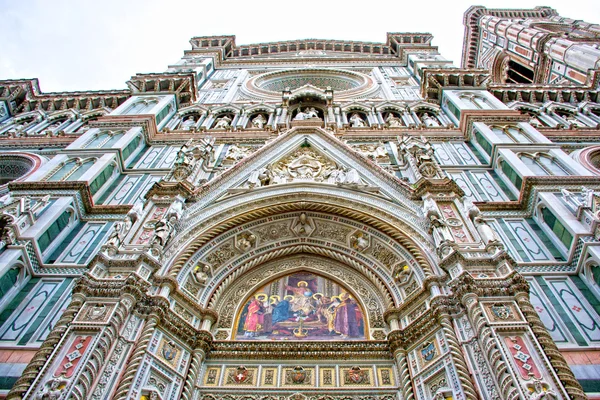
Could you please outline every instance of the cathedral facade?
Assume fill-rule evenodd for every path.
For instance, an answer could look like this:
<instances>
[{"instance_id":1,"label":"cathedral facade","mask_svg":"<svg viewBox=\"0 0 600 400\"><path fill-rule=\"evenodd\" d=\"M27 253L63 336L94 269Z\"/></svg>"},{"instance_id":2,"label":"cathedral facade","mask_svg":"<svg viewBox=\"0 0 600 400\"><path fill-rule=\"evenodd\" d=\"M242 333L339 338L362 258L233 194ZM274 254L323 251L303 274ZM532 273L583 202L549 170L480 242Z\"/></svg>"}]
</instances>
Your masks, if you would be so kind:
<instances>
[{"instance_id":1,"label":"cathedral facade","mask_svg":"<svg viewBox=\"0 0 600 400\"><path fill-rule=\"evenodd\" d=\"M239 45L233 36L193 37L182 58L163 72L134 75L122 91L42 93L36 80L0 80L0 394L9 399L366 400L600 399L600 130L600 26L561 17L550 7L516 10L471 7L466 13L462 68L441 57L428 33L388 33L384 43L316 39Z\"/></svg>"}]
</instances>

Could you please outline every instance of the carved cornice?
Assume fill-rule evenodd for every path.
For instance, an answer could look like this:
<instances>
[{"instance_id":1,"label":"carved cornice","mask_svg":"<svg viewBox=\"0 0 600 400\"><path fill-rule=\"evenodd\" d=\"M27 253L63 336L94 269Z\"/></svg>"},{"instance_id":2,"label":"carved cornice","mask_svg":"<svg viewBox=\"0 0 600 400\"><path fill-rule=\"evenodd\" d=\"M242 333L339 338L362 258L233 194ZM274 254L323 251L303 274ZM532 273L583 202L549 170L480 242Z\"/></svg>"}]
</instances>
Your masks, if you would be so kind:
<instances>
[{"instance_id":1,"label":"carved cornice","mask_svg":"<svg viewBox=\"0 0 600 400\"><path fill-rule=\"evenodd\" d=\"M482 122L489 125L525 122L529 122L530 117L525 114L520 113L519 111L510 109L504 109L500 110L462 110L459 127L467 140L470 140L473 129L473 123L478 122Z\"/></svg>"},{"instance_id":2,"label":"carved cornice","mask_svg":"<svg viewBox=\"0 0 600 400\"><path fill-rule=\"evenodd\" d=\"M86 213L93 215L102 214L113 214L126 215L131 209L133 205L102 205L94 204L91 191L88 182L82 181L40 181L36 182L10 182L8 185L9 189L16 195L21 191L37 191L43 193L47 193L52 191L65 190L71 190L79 192L85 209Z\"/></svg>"},{"instance_id":3,"label":"carved cornice","mask_svg":"<svg viewBox=\"0 0 600 400\"><path fill-rule=\"evenodd\" d=\"M319 342L299 341L272 342L224 341L214 341L211 348L211 359L225 358L229 359L254 360L273 359L277 360L288 359L311 360L329 360L333 359L342 360L391 360L390 347L386 341L356 341L334 342L323 341Z\"/></svg>"},{"instance_id":4,"label":"carved cornice","mask_svg":"<svg viewBox=\"0 0 600 400\"><path fill-rule=\"evenodd\" d=\"M488 91L492 93L498 99L505 103L516 101L534 104L542 104L548 102L566 103L573 104L584 102L600 102L600 92L598 89L600 82L600 70L590 70L588 73L588 80L585 85L581 85L575 86L571 85L529 84L492 84L488 86Z\"/></svg>"},{"instance_id":5,"label":"carved cornice","mask_svg":"<svg viewBox=\"0 0 600 400\"><path fill-rule=\"evenodd\" d=\"M413 199L420 200L422 196L428 193L444 193L446 194L452 192L457 196L460 197L464 196L464 192L462 188L457 184L455 180L447 177L440 179L429 179L424 177L418 180L414 185L415 192L413 194Z\"/></svg>"},{"instance_id":6,"label":"carved cornice","mask_svg":"<svg viewBox=\"0 0 600 400\"><path fill-rule=\"evenodd\" d=\"M89 110L107 107L114 109L127 100L131 94L129 90L87 91L42 93L39 87L39 83L37 79L19 79L15 80L0 80L0 99L8 100L9 107L12 115L22 112L37 110L49 111L72 109L89 111Z\"/></svg>"},{"instance_id":7,"label":"carved cornice","mask_svg":"<svg viewBox=\"0 0 600 400\"><path fill-rule=\"evenodd\" d=\"M451 266L458 264L468 267L495 267L501 262L506 261L514 268L516 268L516 263L506 251L500 251L491 256L485 253L481 253L482 257L465 257L461 250L456 250L441 260L438 265L446 272Z\"/></svg>"},{"instance_id":8,"label":"carved cornice","mask_svg":"<svg viewBox=\"0 0 600 400\"><path fill-rule=\"evenodd\" d=\"M424 100L438 104L441 100L443 88L454 89L480 89L485 87L490 78L489 72L483 69L433 68L427 68L423 70L421 82L421 95Z\"/></svg>"},{"instance_id":9,"label":"carved cornice","mask_svg":"<svg viewBox=\"0 0 600 400\"><path fill-rule=\"evenodd\" d=\"M133 94L141 93L164 94L174 94L177 100L179 107L184 107L193 103L197 100L197 84L195 74L188 72L163 72L165 73L143 74L138 74L132 77L127 83Z\"/></svg>"},{"instance_id":10,"label":"carved cornice","mask_svg":"<svg viewBox=\"0 0 600 400\"><path fill-rule=\"evenodd\" d=\"M161 180L153 184L153 185L146 193L144 197L147 199L149 199L155 196L175 196L179 195L187 199L193 196L196 189L196 187L186 180L177 182L169 182Z\"/></svg>"},{"instance_id":11,"label":"carved cornice","mask_svg":"<svg viewBox=\"0 0 600 400\"><path fill-rule=\"evenodd\" d=\"M505 277L499 278L487 278L481 279L475 278L466 271L448 283L456 299L461 299L468 294L474 294L481 297L504 296L514 296L519 293L529 293L529 284L522 275L515 271Z\"/></svg>"},{"instance_id":12,"label":"carved cornice","mask_svg":"<svg viewBox=\"0 0 600 400\"><path fill-rule=\"evenodd\" d=\"M535 191L557 191L561 188L575 186L584 186L596 190L600 189L600 183L597 176L525 176L523 180L518 201L492 202L474 202L482 211L524 211L528 209L530 198Z\"/></svg>"}]
</instances>

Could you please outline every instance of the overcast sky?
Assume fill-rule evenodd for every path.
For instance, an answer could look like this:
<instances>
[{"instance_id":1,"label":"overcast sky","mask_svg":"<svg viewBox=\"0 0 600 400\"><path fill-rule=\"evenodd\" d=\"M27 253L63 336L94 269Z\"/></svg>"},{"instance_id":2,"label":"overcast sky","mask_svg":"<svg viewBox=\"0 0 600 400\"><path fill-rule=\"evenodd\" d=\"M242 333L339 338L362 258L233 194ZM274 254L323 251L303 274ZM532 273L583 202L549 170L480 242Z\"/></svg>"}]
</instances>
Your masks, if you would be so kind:
<instances>
[{"instance_id":1,"label":"overcast sky","mask_svg":"<svg viewBox=\"0 0 600 400\"><path fill-rule=\"evenodd\" d=\"M460 65L464 29L462 23L463 14L473 2L465 0L425 1L354 1L300 0L293 1L271 0L258 2L215 0L176 1L172 0L70 0L0 0L0 79L39 78L42 91L104 90L125 88L125 82L136 73L162 72L183 55L183 51L190 48L189 39L194 36L236 34L236 44L242 44L311 38L384 42L387 32L431 32L434 36L433 42L445 57ZM532 8L537 5L547 5L557 9L560 15L600 23L600 0L546 0L544 4L537 0L503 0L479 2L489 8Z\"/></svg>"}]
</instances>

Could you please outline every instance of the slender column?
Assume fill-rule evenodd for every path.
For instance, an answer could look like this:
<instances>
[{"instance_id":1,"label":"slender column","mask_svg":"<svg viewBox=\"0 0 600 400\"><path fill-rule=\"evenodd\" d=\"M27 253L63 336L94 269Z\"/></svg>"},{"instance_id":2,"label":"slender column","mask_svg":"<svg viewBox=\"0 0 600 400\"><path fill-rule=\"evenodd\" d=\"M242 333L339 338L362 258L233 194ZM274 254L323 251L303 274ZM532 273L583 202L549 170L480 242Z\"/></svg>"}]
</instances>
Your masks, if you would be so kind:
<instances>
[{"instance_id":1,"label":"slender column","mask_svg":"<svg viewBox=\"0 0 600 400\"><path fill-rule=\"evenodd\" d=\"M465 397L470 400L475 400L480 399L470 378L470 375L464 356L458 343L457 337L448 315L444 313L440 316L439 321L441 325L449 347L459 378Z\"/></svg>"},{"instance_id":2,"label":"slender column","mask_svg":"<svg viewBox=\"0 0 600 400\"><path fill-rule=\"evenodd\" d=\"M144 356L156 326L158 323L158 317L153 315L147 318L148 319L141 333L137 343L127 364L125 372L118 386L114 399L121 400L126 398Z\"/></svg>"},{"instance_id":3,"label":"slender column","mask_svg":"<svg viewBox=\"0 0 600 400\"><path fill-rule=\"evenodd\" d=\"M560 381L564 386L567 392L572 399L585 399L587 398L580 384L574 376L566 361L548 332L528 298L528 294L524 293L518 293L516 297L520 310L522 311L530 325L533 332L539 342L555 371Z\"/></svg>"},{"instance_id":4,"label":"slender column","mask_svg":"<svg viewBox=\"0 0 600 400\"><path fill-rule=\"evenodd\" d=\"M205 354L204 350L200 348L196 348L193 354L190 367L189 367L181 399L184 400L191 400L193 396L200 369L205 358Z\"/></svg>"},{"instance_id":5,"label":"slender column","mask_svg":"<svg viewBox=\"0 0 600 400\"><path fill-rule=\"evenodd\" d=\"M35 380L40 374L42 368L54 350L56 346L67 330L70 323L82 306L84 299L80 294L74 294L71 302L54 327L21 376L17 381L9 393L6 399L21 399Z\"/></svg>"},{"instance_id":6,"label":"slender column","mask_svg":"<svg viewBox=\"0 0 600 400\"><path fill-rule=\"evenodd\" d=\"M411 380L410 372L409 372L407 359L405 351L401 349L397 349L394 355L398 369L400 377L400 386L403 400L414 400L414 392Z\"/></svg>"}]
</instances>

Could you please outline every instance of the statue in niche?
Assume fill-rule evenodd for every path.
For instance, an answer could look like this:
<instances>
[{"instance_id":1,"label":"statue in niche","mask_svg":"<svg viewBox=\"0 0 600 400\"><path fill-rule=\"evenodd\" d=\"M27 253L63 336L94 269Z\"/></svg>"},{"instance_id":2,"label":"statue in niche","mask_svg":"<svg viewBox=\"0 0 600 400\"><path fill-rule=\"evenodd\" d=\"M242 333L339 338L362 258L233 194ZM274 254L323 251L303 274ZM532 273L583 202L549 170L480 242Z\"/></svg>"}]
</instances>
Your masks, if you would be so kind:
<instances>
[{"instance_id":1,"label":"statue in niche","mask_svg":"<svg viewBox=\"0 0 600 400\"><path fill-rule=\"evenodd\" d=\"M305 120L315 118L320 119L318 113L318 111L314 108L316 107L306 107L303 111L299 109L296 115L293 120Z\"/></svg>"},{"instance_id":2,"label":"statue in niche","mask_svg":"<svg viewBox=\"0 0 600 400\"><path fill-rule=\"evenodd\" d=\"M151 242L151 247L158 250L162 250L167 243L171 237L173 229L173 223L165 218L161 218L155 225L154 230L154 236Z\"/></svg>"},{"instance_id":3,"label":"statue in niche","mask_svg":"<svg viewBox=\"0 0 600 400\"><path fill-rule=\"evenodd\" d=\"M593 200L595 191L592 189L585 187L581 186L582 198L582 206L591 208L593 205Z\"/></svg>"},{"instance_id":4,"label":"statue in niche","mask_svg":"<svg viewBox=\"0 0 600 400\"><path fill-rule=\"evenodd\" d=\"M570 128L574 128L587 127L583 122L579 120L576 116L570 114L565 117L565 118L568 123Z\"/></svg>"},{"instance_id":5,"label":"statue in niche","mask_svg":"<svg viewBox=\"0 0 600 400\"><path fill-rule=\"evenodd\" d=\"M450 242L455 242L451 232L446 223L446 222L434 215L430 215L429 217L431 225L430 232L434 239L436 246L439 247L443 244Z\"/></svg>"},{"instance_id":6,"label":"statue in niche","mask_svg":"<svg viewBox=\"0 0 600 400\"><path fill-rule=\"evenodd\" d=\"M179 195L178 195L165 214L166 218L170 220L173 223L180 219L183 214L183 208L184 198Z\"/></svg>"},{"instance_id":7,"label":"statue in niche","mask_svg":"<svg viewBox=\"0 0 600 400\"><path fill-rule=\"evenodd\" d=\"M426 127L439 127L440 125L437 119L437 118L431 116L427 113L424 113L421 118L421 119Z\"/></svg>"},{"instance_id":8,"label":"statue in niche","mask_svg":"<svg viewBox=\"0 0 600 400\"><path fill-rule=\"evenodd\" d=\"M180 130L189 131L194 129L195 127L196 121L194 117L195 116L189 116L185 118L185 119L181 124Z\"/></svg>"},{"instance_id":9,"label":"statue in niche","mask_svg":"<svg viewBox=\"0 0 600 400\"><path fill-rule=\"evenodd\" d=\"M365 121L361 118L360 114L355 112L356 113L353 113L349 120L351 127L365 127L366 125Z\"/></svg>"},{"instance_id":10,"label":"statue in niche","mask_svg":"<svg viewBox=\"0 0 600 400\"><path fill-rule=\"evenodd\" d=\"M117 248L119 247L122 241L122 232L124 229L124 224L122 221L118 221L114 224L113 229L106 242L105 246L109 246Z\"/></svg>"},{"instance_id":11,"label":"statue in niche","mask_svg":"<svg viewBox=\"0 0 600 400\"><path fill-rule=\"evenodd\" d=\"M299 217L292 223L291 229L299 236L305 236L310 235L315 228L312 220L307 217L306 213L301 213Z\"/></svg>"},{"instance_id":12,"label":"statue in niche","mask_svg":"<svg viewBox=\"0 0 600 400\"><path fill-rule=\"evenodd\" d=\"M241 252L245 252L253 248L256 243L256 236L250 232L245 232L236 237L236 245Z\"/></svg>"},{"instance_id":13,"label":"statue in niche","mask_svg":"<svg viewBox=\"0 0 600 400\"><path fill-rule=\"evenodd\" d=\"M401 119L396 116L395 114L390 112L385 119L386 126L392 128L404 127L403 126Z\"/></svg>"},{"instance_id":14,"label":"statue in niche","mask_svg":"<svg viewBox=\"0 0 600 400\"><path fill-rule=\"evenodd\" d=\"M315 107L311 107L304 110L305 115L306 113L307 119L314 118L319 118L319 116L317 110L316 111Z\"/></svg>"},{"instance_id":15,"label":"statue in niche","mask_svg":"<svg viewBox=\"0 0 600 400\"><path fill-rule=\"evenodd\" d=\"M230 123L231 125L232 120L228 115L224 115L221 117L216 119L215 129L226 129L230 128Z\"/></svg>"},{"instance_id":16,"label":"statue in niche","mask_svg":"<svg viewBox=\"0 0 600 400\"><path fill-rule=\"evenodd\" d=\"M209 278L210 266L204 263L200 263L196 266L194 276L196 280L200 285L204 286L208 280Z\"/></svg>"},{"instance_id":17,"label":"statue in niche","mask_svg":"<svg viewBox=\"0 0 600 400\"><path fill-rule=\"evenodd\" d=\"M481 237L482 241L486 245L490 243L498 243L499 239L496 233L483 217L477 216L473 221L476 228Z\"/></svg>"},{"instance_id":18,"label":"statue in niche","mask_svg":"<svg viewBox=\"0 0 600 400\"><path fill-rule=\"evenodd\" d=\"M251 122L253 128L263 129L266 123L267 123L267 119L265 118L263 114L258 114L257 116L253 118Z\"/></svg>"},{"instance_id":19,"label":"statue in niche","mask_svg":"<svg viewBox=\"0 0 600 400\"><path fill-rule=\"evenodd\" d=\"M210 138L203 138L200 143L192 146L193 142L193 139L191 139L179 149L176 155L175 161L168 177L172 178L177 181L181 181L187 179L195 169L198 163L202 164L212 162L212 144L208 139Z\"/></svg>"}]
</instances>

